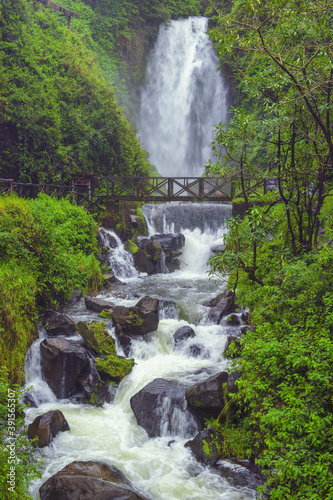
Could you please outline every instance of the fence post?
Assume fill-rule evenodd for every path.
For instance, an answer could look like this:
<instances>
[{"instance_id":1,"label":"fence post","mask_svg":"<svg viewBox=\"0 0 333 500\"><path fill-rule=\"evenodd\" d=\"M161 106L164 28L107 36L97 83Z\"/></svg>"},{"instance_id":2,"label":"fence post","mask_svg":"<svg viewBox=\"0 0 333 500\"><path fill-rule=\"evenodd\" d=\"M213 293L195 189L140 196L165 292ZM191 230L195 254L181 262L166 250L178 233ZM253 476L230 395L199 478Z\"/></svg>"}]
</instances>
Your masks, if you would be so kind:
<instances>
[{"instance_id":1,"label":"fence post","mask_svg":"<svg viewBox=\"0 0 333 500\"><path fill-rule=\"evenodd\" d=\"M173 180L172 178L168 178L168 197L169 199L172 198L173 194Z\"/></svg>"},{"instance_id":2,"label":"fence post","mask_svg":"<svg viewBox=\"0 0 333 500\"><path fill-rule=\"evenodd\" d=\"M203 198L204 196L204 178L200 178L199 181L199 198Z\"/></svg>"}]
</instances>

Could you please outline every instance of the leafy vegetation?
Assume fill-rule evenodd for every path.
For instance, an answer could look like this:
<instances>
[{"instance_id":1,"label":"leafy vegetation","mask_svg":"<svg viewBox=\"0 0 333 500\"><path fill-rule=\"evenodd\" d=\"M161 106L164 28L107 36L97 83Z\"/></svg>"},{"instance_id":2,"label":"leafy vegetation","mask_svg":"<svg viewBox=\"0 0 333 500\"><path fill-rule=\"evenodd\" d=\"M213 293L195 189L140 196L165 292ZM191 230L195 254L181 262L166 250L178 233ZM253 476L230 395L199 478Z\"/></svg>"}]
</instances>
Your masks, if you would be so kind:
<instances>
[{"instance_id":1,"label":"leafy vegetation","mask_svg":"<svg viewBox=\"0 0 333 500\"><path fill-rule=\"evenodd\" d=\"M21 402L22 396L22 390L17 386L9 385L6 370L3 366L0 378L0 466L1 470L0 479L0 496L2 500L28 500L32 499L31 495L27 492L27 485L29 481L39 476L38 466L34 460L34 454L33 443L28 440L25 434L24 415L23 413L24 407Z\"/></svg>"},{"instance_id":2,"label":"leafy vegetation","mask_svg":"<svg viewBox=\"0 0 333 500\"><path fill-rule=\"evenodd\" d=\"M0 176L22 181L65 183L74 175L91 174L107 175L116 174L127 174L148 175L150 168L146 154L141 148L134 131L124 117L116 101L114 93L107 84L99 67L95 61L96 57L85 45L81 35L74 31L69 31L53 10L32 2L4 0L0 6L0 56L1 60L0 81Z\"/></svg>"},{"instance_id":3,"label":"leafy vegetation","mask_svg":"<svg viewBox=\"0 0 333 500\"><path fill-rule=\"evenodd\" d=\"M332 290L333 252L331 246L332 201L331 188L333 154L331 132L332 108L332 4L325 0L316 2L294 1L251 2L241 0L233 2L214 2L220 15L212 32L221 56L233 69L238 86L236 107L228 131L221 124L217 129L215 148L217 163L208 165L208 170L238 177L238 192L244 203L245 215L231 219L225 241L227 250L210 258L211 273L220 275L237 294L239 302L250 309L251 327L242 341L241 357L235 361L242 373L237 397L241 410L234 420L223 424L215 423L227 437L231 450L237 449L233 441L243 442L242 448L262 467L267 479L263 490L273 499L320 499L333 497L333 462L332 437L333 401L331 365L333 352L332 321ZM264 196L251 197L244 187L251 180L274 179L274 190Z\"/></svg>"}]
</instances>

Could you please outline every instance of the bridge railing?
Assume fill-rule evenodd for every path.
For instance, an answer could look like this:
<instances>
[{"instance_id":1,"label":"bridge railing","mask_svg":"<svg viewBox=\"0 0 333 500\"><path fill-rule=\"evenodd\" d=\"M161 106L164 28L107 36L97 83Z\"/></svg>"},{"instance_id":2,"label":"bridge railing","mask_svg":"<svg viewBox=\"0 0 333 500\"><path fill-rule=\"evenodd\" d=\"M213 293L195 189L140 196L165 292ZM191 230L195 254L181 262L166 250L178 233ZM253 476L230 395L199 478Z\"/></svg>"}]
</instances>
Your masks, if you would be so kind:
<instances>
[{"instance_id":1,"label":"bridge railing","mask_svg":"<svg viewBox=\"0 0 333 500\"><path fill-rule=\"evenodd\" d=\"M236 196L241 195L241 189L235 189L236 184L233 180L217 177L144 177L122 176L97 177L85 184L76 183L73 181L71 185L39 184L17 182L12 179L0 179L0 194L11 194L16 193L19 197L35 198L37 194L43 192L50 196L59 198L63 197L75 201L79 204L85 203L92 204L99 204L106 198L116 201L131 201L156 202L179 201L216 201L229 202ZM267 180L256 181L249 179L246 186L247 195L256 194L265 194L267 186Z\"/></svg>"}]
</instances>

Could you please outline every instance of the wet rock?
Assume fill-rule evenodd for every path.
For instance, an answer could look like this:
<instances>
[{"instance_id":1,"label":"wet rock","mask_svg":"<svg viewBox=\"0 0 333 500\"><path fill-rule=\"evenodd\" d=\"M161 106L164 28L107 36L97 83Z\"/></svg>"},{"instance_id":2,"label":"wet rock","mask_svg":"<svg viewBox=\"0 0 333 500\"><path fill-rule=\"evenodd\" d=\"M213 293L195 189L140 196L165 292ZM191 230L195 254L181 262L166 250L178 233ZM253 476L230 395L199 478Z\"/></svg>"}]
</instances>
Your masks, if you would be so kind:
<instances>
[{"instance_id":1,"label":"wet rock","mask_svg":"<svg viewBox=\"0 0 333 500\"><path fill-rule=\"evenodd\" d=\"M29 408L33 407L37 407L36 401L35 400L33 396L30 392L25 392L23 397L22 404Z\"/></svg>"},{"instance_id":2,"label":"wet rock","mask_svg":"<svg viewBox=\"0 0 333 500\"><path fill-rule=\"evenodd\" d=\"M205 429L195 436L195 438L185 443L185 447L189 448L192 452L196 459L200 462L206 465L214 465L219 459L223 458L223 437L218 431L211 429Z\"/></svg>"},{"instance_id":3,"label":"wet rock","mask_svg":"<svg viewBox=\"0 0 333 500\"><path fill-rule=\"evenodd\" d=\"M137 248L137 249L133 254L133 258L136 270L142 273L146 273L149 275L153 274L155 270L154 264L153 263L143 250L139 248Z\"/></svg>"},{"instance_id":4,"label":"wet rock","mask_svg":"<svg viewBox=\"0 0 333 500\"><path fill-rule=\"evenodd\" d=\"M218 301L214 307L210 310L208 317L208 321L209 321L215 324L219 324L220 320L226 315L230 314L234 311L236 307L234 303L234 296L232 292L228 290L222 293Z\"/></svg>"},{"instance_id":5,"label":"wet rock","mask_svg":"<svg viewBox=\"0 0 333 500\"><path fill-rule=\"evenodd\" d=\"M69 431L70 429L68 423L63 414L59 409L54 411L50 411L37 417L33 422L29 425L27 434L29 439L31 440L37 437L38 438L38 442L37 446L40 448L48 446L56 435L60 432Z\"/></svg>"},{"instance_id":6,"label":"wet rock","mask_svg":"<svg viewBox=\"0 0 333 500\"><path fill-rule=\"evenodd\" d=\"M265 480L261 473L259 467L245 460L237 461L223 460L219 460L214 466L215 470L233 486L236 487L250 488L256 490L260 484L264 484Z\"/></svg>"},{"instance_id":7,"label":"wet rock","mask_svg":"<svg viewBox=\"0 0 333 500\"><path fill-rule=\"evenodd\" d=\"M151 261L157 261L161 256L163 250L161 244L157 241L151 238L138 238L137 242L138 246L142 249Z\"/></svg>"},{"instance_id":8,"label":"wet rock","mask_svg":"<svg viewBox=\"0 0 333 500\"><path fill-rule=\"evenodd\" d=\"M78 303L81 299L83 295L82 289L75 289L72 293L71 297L66 304L71 305Z\"/></svg>"},{"instance_id":9,"label":"wet rock","mask_svg":"<svg viewBox=\"0 0 333 500\"><path fill-rule=\"evenodd\" d=\"M116 238L111 234L103 228L100 228L100 235L106 240L105 243L109 245L108 246L114 249L118 247L118 244ZM100 244L103 244L102 239L101 237L100 240Z\"/></svg>"},{"instance_id":10,"label":"wet rock","mask_svg":"<svg viewBox=\"0 0 333 500\"><path fill-rule=\"evenodd\" d=\"M112 271L108 271L110 272L103 274L103 284L106 288L116 283L121 283L121 281L116 277Z\"/></svg>"},{"instance_id":11,"label":"wet rock","mask_svg":"<svg viewBox=\"0 0 333 500\"><path fill-rule=\"evenodd\" d=\"M97 392L99 401L105 397L105 401L109 401L104 385L99 383L100 377L95 366L93 353L89 346L84 342L68 340L62 337L44 339L40 344L41 354L41 359L42 377L48 384L54 393L58 398L78 397L87 402L94 403L90 398L93 391ZM88 388L90 382L92 388Z\"/></svg>"},{"instance_id":12,"label":"wet rock","mask_svg":"<svg viewBox=\"0 0 333 500\"><path fill-rule=\"evenodd\" d=\"M193 344L189 346L188 351L188 355L191 357L197 358L202 356L203 351L204 353L205 348L203 344Z\"/></svg>"},{"instance_id":13,"label":"wet rock","mask_svg":"<svg viewBox=\"0 0 333 500\"><path fill-rule=\"evenodd\" d=\"M181 233L169 233L167 234L156 234L152 236L151 235L151 240L156 241L160 244L164 251L165 250L178 250L185 246L185 236Z\"/></svg>"},{"instance_id":14,"label":"wet rock","mask_svg":"<svg viewBox=\"0 0 333 500\"><path fill-rule=\"evenodd\" d=\"M226 317L227 325L232 326L240 326L242 322L240 317L236 314L231 314Z\"/></svg>"},{"instance_id":15,"label":"wet rock","mask_svg":"<svg viewBox=\"0 0 333 500\"><path fill-rule=\"evenodd\" d=\"M156 299L146 296L141 299L134 307L128 307L118 306L113 309L112 319L115 325L116 335L120 338L124 335L144 335L157 329L159 321L159 317L158 313L159 303L158 299Z\"/></svg>"},{"instance_id":16,"label":"wet rock","mask_svg":"<svg viewBox=\"0 0 333 500\"><path fill-rule=\"evenodd\" d=\"M60 313L56 311L52 310L46 310L42 318L41 322L45 329L48 336L56 336L60 335L65 336L72 336L75 332L76 328L75 323L68 315Z\"/></svg>"},{"instance_id":17,"label":"wet rock","mask_svg":"<svg viewBox=\"0 0 333 500\"><path fill-rule=\"evenodd\" d=\"M225 405L225 402L227 387L223 387L224 384L227 385L228 377L228 373L224 371L212 376L202 382L192 385L186 392L186 400L190 406L198 410L205 410L205 412L214 417L218 415Z\"/></svg>"},{"instance_id":18,"label":"wet rock","mask_svg":"<svg viewBox=\"0 0 333 500\"><path fill-rule=\"evenodd\" d=\"M136 491L128 480L120 470L114 466L108 465L102 462L92 461L76 461L69 464L46 481L39 490L40 500L109 500L113 499L126 500L146 500L148 499Z\"/></svg>"},{"instance_id":19,"label":"wet rock","mask_svg":"<svg viewBox=\"0 0 333 500\"><path fill-rule=\"evenodd\" d=\"M105 326L104 322L95 321L88 323L81 321L77 323L76 328L79 333L95 352L100 355L116 354L116 346L115 341L108 332Z\"/></svg>"},{"instance_id":20,"label":"wet rock","mask_svg":"<svg viewBox=\"0 0 333 500\"><path fill-rule=\"evenodd\" d=\"M106 402L110 403L111 397L109 391L108 385L100 379L98 373L94 373L88 372L80 376L77 381L78 391L82 390L83 394L82 401L98 407L102 406Z\"/></svg>"},{"instance_id":21,"label":"wet rock","mask_svg":"<svg viewBox=\"0 0 333 500\"><path fill-rule=\"evenodd\" d=\"M228 393L232 393L233 394L238 392L238 387L236 383L237 379L238 381L241 375L241 372L237 370L236 370L234 371L228 375Z\"/></svg>"},{"instance_id":22,"label":"wet rock","mask_svg":"<svg viewBox=\"0 0 333 500\"><path fill-rule=\"evenodd\" d=\"M226 247L226 245L221 243L218 243L211 245L211 251L215 253L216 252L221 252L225 251Z\"/></svg>"},{"instance_id":23,"label":"wet rock","mask_svg":"<svg viewBox=\"0 0 333 500\"><path fill-rule=\"evenodd\" d=\"M178 346L188 339L190 338L194 338L195 337L195 333L193 329L189 326L184 326L179 328L173 335L175 346Z\"/></svg>"},{"instance_id":24,"label":"wet rock","mask_svg":"<svg viewBox=\"0 0 333 500\"><path fill-rule=\"evenodd\" d=\"M175 271L180 269L181 265L181 261L172 255L168 256L168 255L166 256L165 265L169 273L171 273Z\"/></svg>"},{"instance_id":25,"label":"wet rock","mask_svg":"<svg viewBox=\"0 0 333 500\"><path fill-rule=\"evenodd\" d=\"M92 297L86 294L85 299L85 305L87 309L94 311L99 313L103 311L104 309L111 310L114 308L114 304L108 301L98 298Z\"/></svg>"},{"instance_id":26,"label":"wet rock","mask_svg":"<svg viewBox=\"0 0 333 500\"><path fill-rule=\"evenodd\" d=\"M121 357L116 355L112 355L106 357L100 358L96 358L96 367L102 379L111 381L116 382L120 382L124 377L130 373L134 365L134 359L130 359Z\"/></svg>"},{"instance_id":27,"label":"wet rock","mask_svg":"<svg viewBox=\"0 0 333 500\"><path fill-rule=\"evenodd\" d=\"M159 319L179 319L179 310L177 305L175 301L171 300L163 299L159 299Z\"/></svg>"},{"instance_id":28,"label":"wet rock","mask_svg":"<svg viewBox=\"0 0 333 500\"><path fill-rule=\"evenodd\" d=\"M176 382L172 381L168 381L158 377L142 389L130 399L131 407L136 417L138 424L144 428L150 437L174 435L178 434L184 437L194 435L197 431L199 425L196 417L187 408L187 404L185 398L185 388Z\"/></svg>"}]
</instances>

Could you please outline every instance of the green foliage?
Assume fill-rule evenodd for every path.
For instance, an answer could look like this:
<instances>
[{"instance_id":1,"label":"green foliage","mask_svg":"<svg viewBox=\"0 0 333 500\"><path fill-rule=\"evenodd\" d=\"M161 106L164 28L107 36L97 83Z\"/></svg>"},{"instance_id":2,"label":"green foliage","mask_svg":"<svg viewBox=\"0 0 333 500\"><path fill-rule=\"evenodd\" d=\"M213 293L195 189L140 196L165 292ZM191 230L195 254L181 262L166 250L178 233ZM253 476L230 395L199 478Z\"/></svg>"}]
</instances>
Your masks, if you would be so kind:
<instances>
[{"instance_id":1,"label":"green foliage","mask_svg":"<svg viewBox=\"0 0 333 500\"><path fill-rule=\"evenodd\" d=\"M35 453L33 447L33 443L28 440L26 436L24 423L23 406L20 402L22 395L22 390L17 386L9 386L7 378L7 370L2 366L0 380L0 468L1 472L0 477L0 496L2 500L32 500L31 496L27 491L27 485L35 478L40 476L38 466L34 460ZM8 482L11 478L14 482L14 486ZM10 417L10 426L8 417L14 416L13 421ZM16 413L11 413L14 408ZM12 476L8 476L11 472Z\"/></svg>"},{"instance_id":2,"label":"green foliage","mask_svg":"<svg viewBox=\"0 0 333 500\"><path fill-rule=\"evenodd\" d=\"M86 48L81 36L75 31L69 31L55 11L37 3L15 0L14 4L6 1L0 4L0 16L7 21L0 24L0 57L1 61L0 80L0 175L22 181L43 182L68 182L71 176L92 173L103 175L120 174L148 175L149 165L146 154L141 148L133 130L122 114L114 96L95 61L96 56ZM16 16L15 6L20 11Z\"/></svg>"},{"instance_id":3,"label":"green foliage","mask_svg":"<svg viewBox=\"0 0 333 500\"><path fill-rule=\"evenodd\" d=\"M41 194L36 200L26 200L13 197L0 197L0 300L0 347L0 360L9 370L12 381L20 382L23 378L24 357L28 346L36 334L37 307L57 306L57 302L68 299L73 289L78 288L96 290L102 285L102 277L98 262L93 253L97 250L96 225L91 216L82 208L71 204L65 200L55 200Z\"/></svg>"}]
</instances>

